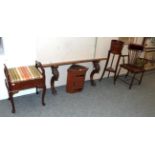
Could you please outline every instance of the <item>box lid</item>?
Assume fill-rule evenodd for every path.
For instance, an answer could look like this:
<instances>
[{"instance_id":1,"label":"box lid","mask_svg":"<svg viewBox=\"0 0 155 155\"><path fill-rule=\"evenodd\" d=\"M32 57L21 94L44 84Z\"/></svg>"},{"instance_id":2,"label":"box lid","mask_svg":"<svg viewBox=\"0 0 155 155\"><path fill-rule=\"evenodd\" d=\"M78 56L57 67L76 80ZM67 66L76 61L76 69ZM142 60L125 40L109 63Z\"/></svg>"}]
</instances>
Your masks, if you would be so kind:
<instances>
[{"instance_id":1,"label":"box lid","mask_svg":"<svg viewBox=\"0 0 155 155\"><path fill-rule=\"evenodd\" d=\"M88 69L89 68L79 65L71 65L73 66L69 67L68 71L87 71Z\"/></svg>"}]
</instances>

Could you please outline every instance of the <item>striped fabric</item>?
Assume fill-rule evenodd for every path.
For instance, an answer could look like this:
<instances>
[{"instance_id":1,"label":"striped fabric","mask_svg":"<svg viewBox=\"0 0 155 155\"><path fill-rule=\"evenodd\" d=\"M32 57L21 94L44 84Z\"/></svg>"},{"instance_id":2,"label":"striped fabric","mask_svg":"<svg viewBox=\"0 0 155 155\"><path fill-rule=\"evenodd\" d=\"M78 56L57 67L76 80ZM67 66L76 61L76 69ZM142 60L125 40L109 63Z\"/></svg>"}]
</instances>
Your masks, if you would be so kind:
<instances>
[{"instance_id":1,"label":"striped fabric","mask_svg":"<svg viewBox=\"0 0 155 155\"><path fill-rule=\"evenodd\" d=\"M12 83L14 83L24 81L35 79L39 79L43 77L42 75L35 66L25 66L23 67L12 68L8 69L8 70L11 82Z\"/></svg>"}]
</instances>

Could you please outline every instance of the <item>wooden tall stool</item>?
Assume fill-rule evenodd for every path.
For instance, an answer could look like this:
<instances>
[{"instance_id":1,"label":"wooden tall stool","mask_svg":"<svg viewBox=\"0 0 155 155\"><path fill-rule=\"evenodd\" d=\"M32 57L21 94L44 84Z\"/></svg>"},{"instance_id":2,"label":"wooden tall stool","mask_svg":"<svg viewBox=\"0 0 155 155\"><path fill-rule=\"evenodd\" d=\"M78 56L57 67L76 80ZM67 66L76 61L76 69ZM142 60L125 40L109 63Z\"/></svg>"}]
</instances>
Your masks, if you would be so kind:
<instances>
[{"instance_id":1,"label":"wooden tall stool","mask_svg":"<svg viewBox=\"0 0 155 155\"><path fill-rule=\"evenodd\" d=\"M108 78L111 72L114 73L114 83L115 85L116 78L116 74L119 63L121 57L121 53L123 48L124 43L122 41L116 40L112 40L111 42L111 46L109 51L108 54L107 60L102 74L100 78L100 82L101 81L106 71L108 72ZM114 61L115 59L116 63L115 65ZM116 60L115 58L116 56Z\"/></svg>"},{"instance_id":2,"label":"wooden tall stool","mask_svg":"<svg viewBox=\"0 0 155 155\"><path fill-rule=\"evenodd\" d=\"M19 92L21 90L32 88L36 88L36 93L38 93L38 88L42 88L43 89L42 98L42 105L44 106L45 104L44 99L46 90L45 79L45 72L43 67L41 63L36 61L36 62L35 66L28 66L12 68L7 68L6 64L5 66L4 64L4 71L6 78L6 80L5 81L8 92L10 103L11 101L12 109L12 113L15 113L16 109L15 108L13 97L14 94Z\"/></svg>"}]
</instances>

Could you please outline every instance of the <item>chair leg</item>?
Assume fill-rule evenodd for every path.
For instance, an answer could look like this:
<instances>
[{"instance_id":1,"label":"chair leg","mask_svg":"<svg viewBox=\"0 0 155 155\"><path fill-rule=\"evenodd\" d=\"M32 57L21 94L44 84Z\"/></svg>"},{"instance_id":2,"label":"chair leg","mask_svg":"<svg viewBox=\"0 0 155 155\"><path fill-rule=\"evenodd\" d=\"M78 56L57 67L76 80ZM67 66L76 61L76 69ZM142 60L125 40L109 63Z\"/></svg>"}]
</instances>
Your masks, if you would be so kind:
<instances>
[{"instance_id":1,"label":"chair leg","mask_svg":"<svg viewBox=\"0 0 155 155\"><path fill-rule=\"evenodd\" d=\"M116 80L117 80L121 70L121 66L118 71L118 73L115 73L116 75L114 79L114 84L116 84Z\"/></svg>"},{"instance_id":2,"label":"chair leg","mask_svg":"<svg viewBox=\"0 0 155 155\"><path fill-rule=\"evenodd\" d=\"M132 86L136 75L136 73L134 73L130 84L129 87L130 90Z\"/></svg>"},{"instance_id":3,"label":"chair leg","mask_svg":"<svg viewBox=\"0 0 155 155\"><path fill-rule=\"evenodd\" d=\"M121 56L119 56L116 66L114 76L114 84L115 86L117 76L117 72L119 65L119 63ZM120 69L119 72L120 74ZM121 67L120 66L120 68L121 68Z\"/></svg>"},{"instance_id":4,"label":"chair leg","mask_svg":"<svg viewBox=\"0 0 155 155\"><path fill-rule=\"evenodd\" d=\"M101 81L105 73L106 69L106 67L105 67L103 72L101 76L99 81Z\"/></svg>"},{"instance_id":5,"label":"chair leg","mask_svg":"<svg viewBox=\"0 0 155 155\"><path fill-rule=\"evenodd\" d=\"M109 70L108 74L108 78L109 78L110 72Z\"/></svg>"},{"instance_id":6,"label":"chair leg","mask_svg":"<svg viewBox=\"0 0 155 155\"><path fill-rule=\"evenodd\" d=\"M141 84L144 73L145 72L142 72L139 83L139 86Z\"/></svg>"},{"instance_id":7,"label":"chair leg","mask_svg":"<svg viewBox=\"0 0 155 155\"><path fill-rule=\"evenodd\" d=\"M114 77L114 84L115 86L117 76L116 73L116 72L115 70Z\"/></svg>"},{"instance_id":8,"label":"chair leg","mask_svg":"<svg viewBox=\"0 0 155 155\"><path fill-rule=\"evenodd\" d=\"M99 81L101 81L102 80L104 75L106 71L106 69L108 65L108 61L110 56L110 54L108 54L108 59L107 57L108 60L107 60L102 74Z\"/></svg>"},{"instance_id":9,"label":"chair leg","mask_svg":"<svg viewBox=\"0 0 155 155\"><path fill-rule=\"evenodd\" d=\"M43 87L42 98L42 105L45 106L45 102L44 101L46 90L46 86Z\"/></svg>"},{"instance_id":10,"label":"chair leg","mask_svg":"<svg viewBox=\"0 0 155 155\"><path fill-rule=\"evenodd\" d=\"M12 113L15 113L16 112L14 102L13 98L13 94L11 93L9 93L9 99L11 103L12 107Z\"/></svg>"}]
</instances>

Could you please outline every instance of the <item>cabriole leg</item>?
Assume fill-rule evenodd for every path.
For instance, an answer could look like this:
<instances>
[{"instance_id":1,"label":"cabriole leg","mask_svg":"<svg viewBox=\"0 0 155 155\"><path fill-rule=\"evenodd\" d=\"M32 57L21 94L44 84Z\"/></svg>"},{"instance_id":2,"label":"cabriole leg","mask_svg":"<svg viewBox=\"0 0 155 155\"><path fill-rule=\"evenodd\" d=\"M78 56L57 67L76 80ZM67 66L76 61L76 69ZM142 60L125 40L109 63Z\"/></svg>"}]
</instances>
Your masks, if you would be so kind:
<instances>
[{"instance_id":1,"label":"cabriole leg","mask_svg":"<svg viewBox=\"0 0 155 155\"><path fill-rule=\"evenodd\" d=\"M16 112L14 102L13 98L13 94L11 93L9 93L9 99L11 103L12 109L12 113L15 113Z\"/></svg>"},{"instance_id":2,"label":"cabriole leg","mask_svg":"<svg viewBox=\"0 0 155 155\"><path fill-rule=\"evenodd\" d=\"M45 106L45 102L44 101L46 90L46 86L44 86L42 94L42 105Z\"/></svg>"},{"instance_id":3,"label":"cabriole leg","mask_svg":"<svg viewBox=\"0 0 155 155\"><path fill-rule=\"evenodd\" d=\"M58 66L53 66L51 67L53 76L52 75L51 82L51 90L53 95L57 94L57 92L55 88L55 81L57 81L59 77Z\"/></svg>"},{"instance_id":4,"label":"cabriole leg","mask_svg":"<svg viewBox=\"0 0 155 155\"><path fill-rule=\"evenodd\" d=\"M99 73L100 69L99 61L93 61L94 70L91 72L90 77L90 81L92 86L95 86L96 85L93 78L94 78L94 74Z\"/></svg>"}]
</instances>

